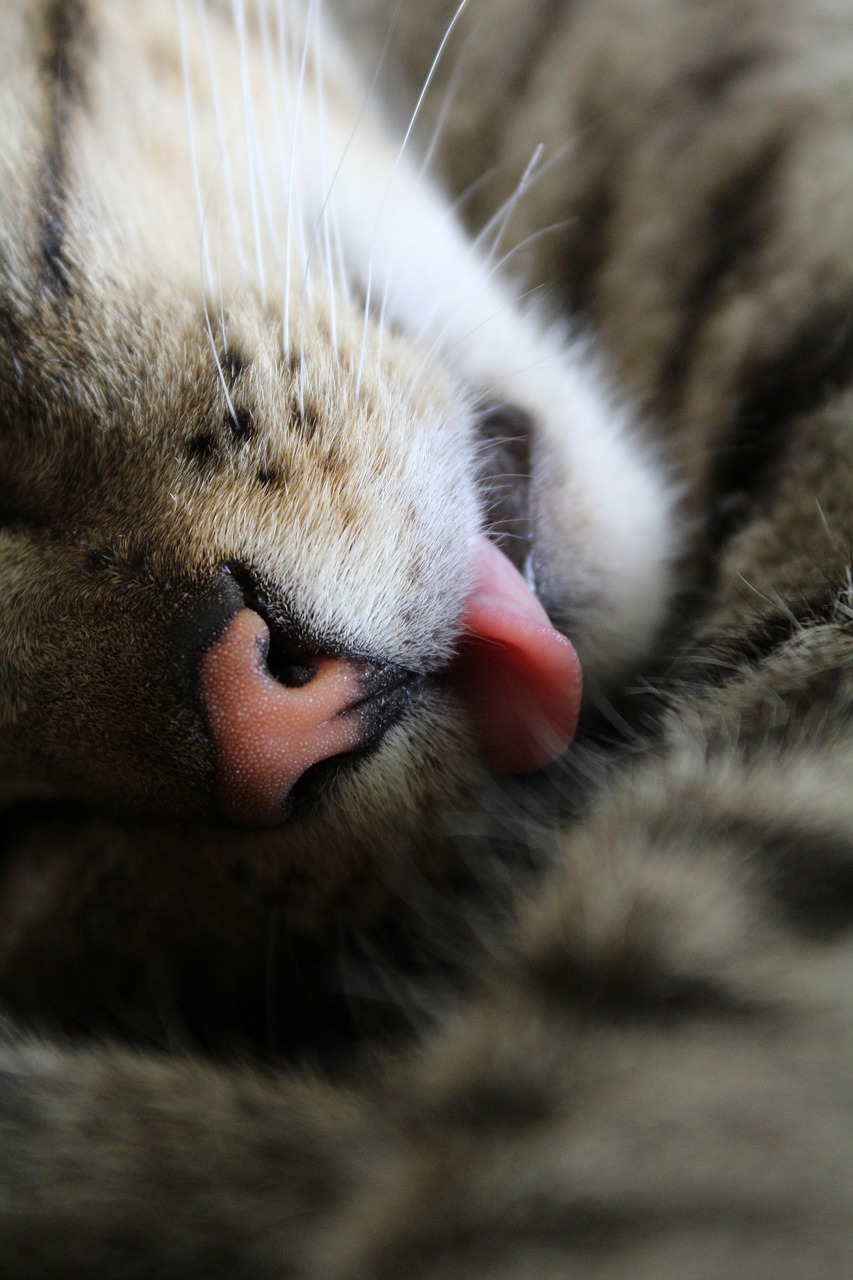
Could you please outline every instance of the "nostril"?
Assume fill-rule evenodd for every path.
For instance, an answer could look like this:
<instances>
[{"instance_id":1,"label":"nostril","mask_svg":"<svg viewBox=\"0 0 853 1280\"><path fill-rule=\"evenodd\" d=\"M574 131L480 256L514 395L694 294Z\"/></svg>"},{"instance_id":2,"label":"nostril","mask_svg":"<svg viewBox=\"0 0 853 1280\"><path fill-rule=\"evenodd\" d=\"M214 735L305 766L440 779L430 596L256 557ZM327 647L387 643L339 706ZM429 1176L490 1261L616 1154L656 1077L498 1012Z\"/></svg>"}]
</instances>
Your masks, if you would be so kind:
<instances>
[{"instance_id":1,"label":"nostril","mask_svg":"<svg viewBox=\"0 0 853 1280\"><path fill-rule=\"evenodd\" d=\"M236 560L230 560L222 565L222 571L230 577L242 595L243 601L249 608L256 608L262 601L263 595L258 576L247 566Z\"/></svg>"},{"instance_id":2,"label":"nostril","mask_svg":"<svg viewBox=\"0 0 853 1280\"><path fill-rule=\"evenodd\" d=\"M268 592L263 587L261 577L239 561L229 561L222 567L239 591L244 604L260 616L269 630L258 642L262 658L274 679L288 688L301 688L313 679L317 671L318 657L310 643L295 626L289 625L280 606L274 604Z\"/></svg>"},{"instance_id":3,"label":"nostril","mask_svg":"<svg viewBox=\"0 0 853 1280\"><path fill-rule=\"evenodd\" d=\"M270 635L265 656L266 665L273 678L286 687L296 689L304 687L315 677L318 667L317 659L296 654L277 642L274 635Z\"/></svg>"}]
</instances>

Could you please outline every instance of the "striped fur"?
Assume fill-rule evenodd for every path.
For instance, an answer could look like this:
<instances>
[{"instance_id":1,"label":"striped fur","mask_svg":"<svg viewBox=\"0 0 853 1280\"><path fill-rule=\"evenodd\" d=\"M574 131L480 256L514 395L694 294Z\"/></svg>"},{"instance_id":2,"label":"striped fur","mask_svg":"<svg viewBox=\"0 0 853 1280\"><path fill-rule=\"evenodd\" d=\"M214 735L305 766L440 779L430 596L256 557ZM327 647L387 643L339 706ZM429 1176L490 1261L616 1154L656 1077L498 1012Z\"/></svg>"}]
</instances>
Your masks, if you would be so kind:
<instances>
[{"instance_id":1,"label":"striped fur","mask_svg":"<svg viewBox=\"0 0 853 1280\"><path fill-rule=\"evenodd\" d=\"M355 1058L342 1081L202 1057L9 1038L0 1085L0 1260L10 1276L297 1277L301 1280L500 1279L847 1278L853 1256L853 791L853 579L850 498L853 488L850 223L853 218L853 7L848 0L563 0L470 2L423 106L426 137L446 112L438 150L477 227L493 215L555 307L572 306L664 441L685 507L674 621L641 697L624 697L619 711L632 718L627 746L579 748L575 771L587 785L573 822L550 820L552 778L523 812L457 816L454 846L488 885L488 837L509 863L538 862L478 933L458 996L412 1046ZM8 932L25 940L6 965L8 1000L37 1008L61 969L59 1016L125 946L137 970L156 952L145 926L109 943L116 902L139 913L128 865L143 854L163 887L159 912L175 936L162 951L215 969L214 949L185 908L197 877L211 906L230 892L238 906L223 964L259 942L245 879L207 861L213 836L175 858L174 831L85 810L16 809L8 864L20 883ZM52 79L38 261L54 306L70 306L62 225L65 127L81 96L78 63L54 63ZM444 0L407 6L389 38L392 94L418 93L454 9ZM369 50L372 21L384 37L390 2L342 0L341 20ZM104 884L56 907L59 862L76 870L92 862ZM427 863L447 859L443 840L426 831ZM441 900L447 936L466 906ZM192 423L196 455L220 447ZM540 156L520 198L512 195L532 156ZM54 5L55 33L78 7Z\"/></svg>"}]
</instances>

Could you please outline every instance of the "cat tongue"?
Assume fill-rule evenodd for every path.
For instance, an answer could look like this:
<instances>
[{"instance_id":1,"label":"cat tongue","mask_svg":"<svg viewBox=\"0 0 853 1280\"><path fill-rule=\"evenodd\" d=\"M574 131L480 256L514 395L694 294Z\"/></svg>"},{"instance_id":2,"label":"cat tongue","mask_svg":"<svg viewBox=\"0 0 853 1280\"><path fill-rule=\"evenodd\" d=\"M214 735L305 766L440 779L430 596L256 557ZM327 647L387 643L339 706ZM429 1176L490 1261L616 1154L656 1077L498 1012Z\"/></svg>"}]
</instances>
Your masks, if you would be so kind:
<instances>
[{"instance_id":1,"label":"cat tongue","mask_svg":"<svg viewBox=\"0 0 853 1280\"><path fill-rule=\"evenodd\" d=\"M464 636L449 678L467 711L481 755L490 769L501 774L521 774L535 771L558 757L573 738L580 708L582 678L579 660L571 643L551 626L546 613L520 574L502 552L482 535L472 543L474 583L463 614Z\"/></svg>"}]
</instances>

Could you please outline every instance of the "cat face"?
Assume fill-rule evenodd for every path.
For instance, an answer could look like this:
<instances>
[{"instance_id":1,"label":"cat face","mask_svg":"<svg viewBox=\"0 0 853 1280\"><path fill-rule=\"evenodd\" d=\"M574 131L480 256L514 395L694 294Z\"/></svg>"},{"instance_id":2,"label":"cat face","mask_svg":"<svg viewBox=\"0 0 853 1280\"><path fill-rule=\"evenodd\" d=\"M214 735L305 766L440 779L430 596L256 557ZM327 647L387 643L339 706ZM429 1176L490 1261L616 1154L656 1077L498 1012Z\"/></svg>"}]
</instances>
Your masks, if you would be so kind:
<instances>
[{"instance_id":1,"label":"cat face","mask_svg":"<svg viewBox=\"0 0 853 1280\"><path fill-rule=\"evenodd\" d=\"M250 10L246 23L190 6L176 26L172 6L92 6L84 29L45 32L54 59L35 65L24 5L11 23L7 55L32 113L19 117L9 165L26 154L40 202L6 183L2 319L5 466L0 489L4 605L0 629L0 706L5 794L77 798L107 813L185 825L267 867L309 869L332 897L364 864L368 850L417 844L436 814L461 801L489 766L523 771L556 756L569 739L579 696L578 664L551 622L571 634L593 687L617 679L648 646L665 597L669 523L665 492L602 386L591 358L523 312L399 144L389 142L344 54L300 12Z\"/></svg>"}]
</instances>

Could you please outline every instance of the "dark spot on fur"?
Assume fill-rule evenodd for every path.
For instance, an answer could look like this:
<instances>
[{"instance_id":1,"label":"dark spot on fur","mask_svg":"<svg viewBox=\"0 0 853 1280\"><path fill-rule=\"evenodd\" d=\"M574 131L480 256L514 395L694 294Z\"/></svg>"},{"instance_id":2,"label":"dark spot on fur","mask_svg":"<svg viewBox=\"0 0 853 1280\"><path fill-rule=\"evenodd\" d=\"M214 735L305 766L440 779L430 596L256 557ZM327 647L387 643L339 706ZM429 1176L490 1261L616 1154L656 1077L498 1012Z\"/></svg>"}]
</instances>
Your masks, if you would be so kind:
<instances>
[{"instance_id":1,"label":"dark spot on fur","mask_svg":"<svg viewBox=\"0 0 853 1280\"><path fill-rule=\"evenodd\" d=\"M761 851L772 860L774 874L771 880L773 894L785 910L790 922L797 930L810 936L830 936L853 926L853 843L842 835L830 836L823 832L796 832L785 830L772 836L765 834Z\"/></svg>"},{"instance_id":2,"label":"dark spot on fur","mask_svg":"<svg viewBox=\"0 0 853 1280\"><path fill-rule=\"evenodd\" d=\"M187 444L186 449L187 456L191 461L201 464L209 463L217 454L217 444L215 436L209 431L202 431L193 436Z\"/></svg>"},{"instance_id":3,"label":"dark spot on fur","mask_svg":"<svg viewBox=\"0 0 853 1280\"><path fill-rule=\"evenodd\" d=\"M64 255L64 243L65 233L64 218L56 209L45 215L42 227L41 249L44 266L44 278L50 290L58 294L69 292L70 287L70 272Z\"/></svg>"},{"instance_id":4,"label":"dark spot on fur","mask_svg":"<svg viewBox=\"0 0 853 1280\"><path fill-rule=\"evenodd\" d=\"M336 499L337 509L340 521L344 526L351 527L358 527L363 519L363 514L357 503L350 501L344 497Z\"/></svg>"},{"instance_id":5,"label":"dark spot on fur","mask_svg":"<svg viewBox=\"0 0 853 1280\"><path fill-rule=\"evenodd\" d=\"M742 1002L710 977L671 971L662 966L659 958L644 951L640 955L627 948L619 954L600 958L574 955L562 944L558 943L543 950L531 963L528 970L535 985L548 1000L586 1016L616 1021L667 1021L696 1017L742 1014L747 1011Z\"/></svg>"},{"instance_id":6,"label":"dark spot on fur","mask_svg":"<svg viewBox=\"0 0 853 1280\"><path fill-rule=\"evenodd\" d=\"M332 444L323 454L321 458L321 466L325 476L330 479L334 479L342 473L345 468L345 463L341 456L340 450L336 444Z\"/></svg>"},{"instance_id":7,"label":"dark spot on fur","mask_svg":"<svg viewBox=\"0 0 853 1280\"><path fill-rule=\"evenodd\" d=\"M27 330L26 324L11 301L5 297L0 297L0 336L3 342L3 357L4 371L9 381L19 385L24 382L25 375L23 365L27 353L32 345L32 339ZM6 415L4 411L0 415L0 424L5 419Z\"/></svg>"},{"instance_id":8,"label":"dark spot on fur","mask_svg":"<svg viewBox=\"0 0 853 1280\"><path fill-rule=\"evenodd\" d=\"M40 68L51 89L59 91L63 97L81 105L85 100L85 86L81 56L91 35L85 0L50 0L44 7L43 25L44 39Z\"/></svg>"},{"instance_id":9,"label":"dark spot on fur","mask_svg":"<svg viewBox=\"0 0 853 1280\"><path fill-rule=\"evenodd\" d=\"M741 49L726 52L704 62L690 73L687 83L688 91L698 99L704 107L712 106L720 100L731 87L742 79L759 65L766 65L767 59L766 50L761 52L755 49Z\"/></svg>"},{"instance_id":10,"label":"dark spot on fur","mask_svg":"<svg viewBox=\"0 0 853 1280\"><path fill-rule=\"evenodd\" d=\"M240 354L233 350L220 352L219 363L223 375L230 387L244 371L247 366L247 362Z\"/></svg>"},{"instance_id":11,"label":"dark spot on fur","mask_svg":"<svg viewBox=\"0 0 853 1280\"><path fill-rule=\"evenodd\" d=\"M265 487L271 487L279 485L284 485L286 481L280 472L274 468L260 468L257 473L257 479L259 483Z\"/></svg>"},{"instance_id":12,"label":"dark spot on fur","mask_svg":"<svg viewBox=\"0 0 853 1280\"><path fill-rule=\"evenodd\" d=\"M118 558L113 550L105 547L94 547L86 550L86 563L89 570L95 573L100 573L116 567Z\"/></svg>"},{"instance_id":13,"label":"dark spot on fur","mask_svg":"<svg viewBox=\"0 0 853 1280\"><path fill-rule=\"evenodd\" d=\"M255 433L254 421L252 412L246 406L240 406L228 411L226 415L226 424L234 440L241 443L251 439Z\"/></svg>"},{"instance_id":14,"label":"dark spot on fur","mask_svg":"<svg viewBox=\"0 0 853 1280\"><path fill-rule=\"evenodd\" d=\"M834 815L826 814L826 825L810 826L775 825L763 816L752 821L747 817L739 817L721 827L721 834L741 846L747 859L759 858L766 874L770 895L781 909L788 923L795 931L808 937L831 937L853 926L853 839L840 830L827 830Z\"/></svg>"},{"instance_id":15,"label":"dark spot on fur","mask_svg":"<svg viewBox=\"0 0 853 1280\"><path fill-rule=\"evenodd\" d=\"M520 1128L545 1124L554 1117L550 1099L541 1088L536 1088L529 1079L510 1080L494 1077L475 1079L442 1103L440 1120L453 1129L515 1134Z\"/></svg>"},{"instance_id":16,"label":"dark spot on fur","mask_svg":"<svg viewBox=\"0 0 853 1280\"><path fill-rule=\"evenodd\" d=\"M703 247L685 289L680 306L681 318L661 375L661 392L665 403L673 408L683 391L699 338L709 317L731 294L738 284L748 263L761 247L771 231L773 202L778 185L778 175L784 152L781 140L774 137L738 171L727 175L708 200L699 241Z\"/></svg>"},{"instance_id":17,"label":"dark spot on fur","mask_svg":"<svg viewBox=\"0 0 853 1280\"><path fill-rule=\"evenodd\" d=\"M291 403L291 423L302 432L306 439L311 439L314 435L319 424L320 416L317 407L306 401L302 404L296 396Z\"/></svg>"}]
</instances>

